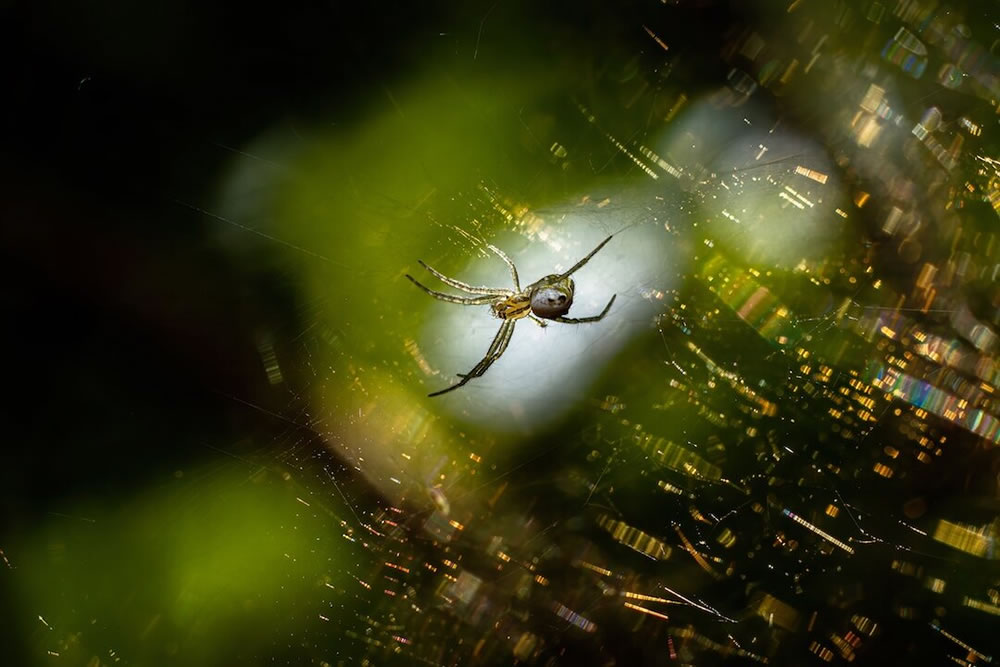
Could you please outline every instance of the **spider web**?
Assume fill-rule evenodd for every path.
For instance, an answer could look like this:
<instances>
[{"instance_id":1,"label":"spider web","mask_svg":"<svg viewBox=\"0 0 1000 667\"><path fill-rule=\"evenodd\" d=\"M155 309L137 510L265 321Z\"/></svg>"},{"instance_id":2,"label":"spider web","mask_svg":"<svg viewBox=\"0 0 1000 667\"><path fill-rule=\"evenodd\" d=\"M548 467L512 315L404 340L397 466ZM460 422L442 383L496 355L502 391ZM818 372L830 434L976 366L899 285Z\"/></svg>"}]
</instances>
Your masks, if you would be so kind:
<instances>
[{"instance_id":1,"label":"spider web","mask_svg":"<svg viewBox=\"0 0 1000 667\"><path fill-rule=\"evenodd\" d=\"M764 662L795 665L810 659L984 660L991 654L989 616L996 613L996 335L992 212L982 199L996 187L965 124L993 112L970 84L966 103L917 86L885 57L869 75L883 27L869 12L790 5L782 15L726 16L691 2L608 15L611 31L544 20L529 41L509 7L484 6L458 38L441 29L432 66L378 87L359 116L276 124L239 147L208 141L226 162L211 196L170 195L173 215L200 220L232 275L243 367L253 380L194 382L221 422L159 485L119 496L121 507L67 503L37 530L22 530L0 553L15 580L20 624L30 607L29 652L37 656L155 663L166 654L194 664L294 662L606 664ZM434 301L404 279L407 272L439 290L416 260L469 284L509 287L509 269L485 247L492 243L514 259L523 285L569 267L610 234L614 239L575 274L574 318L595 314L617 294L605 320L580 326L519 322L508 350L483 376L442 397L427 398L479 361L500 325L487 309ZM934 145L910 132L926 102L940 95L949 119ZM205 320L226 300L188 285L182 296L203 304ZM554 78L536 45L550 41L568 62ZM503 56L509 43L524 44L523 62L508 64ZM123 560L146 563L160 584L147 584L145 568L108 566ZM221 347L205 344L203 364L211 368ZM166 413L154 423L168 434L179 420Z\"/></svg>"}]
</instances>

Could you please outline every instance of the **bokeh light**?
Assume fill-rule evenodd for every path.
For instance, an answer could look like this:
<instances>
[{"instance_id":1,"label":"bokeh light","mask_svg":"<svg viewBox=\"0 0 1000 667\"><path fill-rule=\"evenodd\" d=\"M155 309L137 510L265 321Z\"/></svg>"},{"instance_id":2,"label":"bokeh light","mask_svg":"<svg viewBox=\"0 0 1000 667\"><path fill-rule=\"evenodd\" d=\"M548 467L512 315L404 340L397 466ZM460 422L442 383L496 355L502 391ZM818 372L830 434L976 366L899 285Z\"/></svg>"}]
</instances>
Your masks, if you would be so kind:
<instances>
[{"instance_id":1,"label":"bokeh light","mask_svg":"<svg viewBox=\"0 0 1000 667\"><path fill-rule=\"evenodd\" d=\"M929 0L755 3L667 0L618 4L362 6L360 22L332 7L270 8L266 16L207 7L159 7L160 26L98 2L81 33L79 16L17 10L29 59L9 126L27 128L11 145L7 282L12 429L0 557L9 665L293 665L984 664L1000 655L993 626L1000 611L999 294L1000 132L997 8ZM503 324L488 304L462 305L434 299L408 280L461 297L420 263L467 284L512 289L512 274L492 245L515 263L522 287L566 270L611 237L576 273L571 317L606 316L583 324L518 320L507 349L484 374L441 396L482 359ZM60 47L41 52L41 25Z\"/></svg>"}]
</instances>

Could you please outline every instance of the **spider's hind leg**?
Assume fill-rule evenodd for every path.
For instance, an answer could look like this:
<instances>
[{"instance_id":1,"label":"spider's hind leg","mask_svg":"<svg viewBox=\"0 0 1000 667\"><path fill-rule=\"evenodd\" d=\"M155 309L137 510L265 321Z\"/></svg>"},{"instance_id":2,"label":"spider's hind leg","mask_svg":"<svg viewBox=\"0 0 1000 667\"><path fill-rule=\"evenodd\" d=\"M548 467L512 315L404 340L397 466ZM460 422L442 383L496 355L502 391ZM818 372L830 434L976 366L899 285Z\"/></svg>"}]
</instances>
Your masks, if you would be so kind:
<instances>
[{"instance_id":1,"label":"spider's hind leg","mask_svg":"<svg viewBox=\"0 0 1000 667\"><path fill-rule=\"evenodd\" d=\"M554 318L554 321L569 324L576 324L594 322L600 321L602 319L606 316L615 300L617 295L613 295L613 296L599 315L582 318L570 318L564 317Z\"/></svg>"},{"instance_id":2,"label":"spider's hind leg","mask_svg":"<svg viewBox=\"0 0 1000 667\"><path fill-rule=\"evenodd\" d=\"M487 369L504 353L511 339L516 320L505 320L498 331L486 354L482 360L466 374L459 374L461 381L445 389L429 394L432 397L457 389L471 380L484 374Z\"/></svg>"}]
</instances>

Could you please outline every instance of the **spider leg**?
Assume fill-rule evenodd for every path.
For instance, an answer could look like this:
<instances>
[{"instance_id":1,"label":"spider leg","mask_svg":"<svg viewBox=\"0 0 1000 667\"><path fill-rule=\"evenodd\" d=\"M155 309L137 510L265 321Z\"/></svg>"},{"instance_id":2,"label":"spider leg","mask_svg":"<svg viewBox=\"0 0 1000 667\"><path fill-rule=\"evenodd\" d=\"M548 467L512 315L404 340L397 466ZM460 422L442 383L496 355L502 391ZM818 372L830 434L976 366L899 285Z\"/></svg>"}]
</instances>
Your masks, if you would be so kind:
<instances>
[{"instance_id":1,"label":"spider leg","mask_svg":"<svg viewBox=\"0 0 1000 667\"><path fill-rule=\"evenodd\" d=\"M502 251L498 248L492 245L487 245L488 248L496 254L509 266L515 287L517 293L521 291L518 274L515 266L511 259Z\"/></svg>"},{"instance_id":2,"label":"spider leg","mask_svg":"<svg viewBox=\"0 0 1000 667\"><path fill-rule=\"evenodd\" d=\"M613 234L605 239L587 255L567 271L560 275L561 279L567 277L582 267L600 250L613 238Z\"/></svg>"},{"instance_id":3,"label":"spider leg","mask_svg":"<svg viewBox=\"0 0 1000 667\"><path fill-rule=\"evenodd\" d=\"M506 328L502 324L501 328L483 359L471 370L465 374L458 374L459 377L478 377L484 374L488 367L498 359L505 351L512 337L515 324L515 320L508 320L509 324Z\"/></svg>"},{"instance_id":4,"label":"spider leg","mask_svg":"<svg viewBox=\"0 0 1000 667\"><path fill-rule=\"evenodd\" d=\"M438 299L449 302L464 305L483 305L491 303L496 300L495 296L489 295L470 297L464 297L452 295L432 290L423 285L407 273L406 277L418 287L430 295Z\"/></svg>"},{"instance_id":5,"label":"spider leg","mask_svg":"<svg viewBox=\"0 0 1000 667\"><path fill-rule=\"evenodd\" d=\"M428 395L429 397L437 396L455 390L469 382L473 378L481 376L504 352L512 336L515 320L506 320L501 326L483 359L468 373L460 376L461 380L456 384Z\"/></svg>"},{"instance_id":6,"label":"spider leg","mask_svg":"<svg viewBox=\"0 0 1000 667\"><path fill-rule=\"evenodd\" d=\"M547 327L547 322L530 313L527 316L539 326L543 328Z\"/></svg>"},{"instance_id":7,"label":"spider leg","mask_svg":"<svg viewBox=\"0 0 1000 667\"><path fill-rule=\"evenodd\" d=\"M595 322L599 321L604 318L610 309L616 298L614 294L603 310L599 315L582 318L571 318L563 317L553 318L555 321L563 323L572 324Z\"/></svg>"},{"instance_id":8,"label":"spider leg","mask_svg":"<svg viewBox=\"0 0 1000 667\"><path fill-rule=\"evenodd\" d=\"M419 263L432 274L447 285L454 287L473 294L478 294L498 296L512 296L513 291L503 288L493 288L482 286L474 286L448 277L433 268L422 261L418 260Z\"/></svg>"}]
</instances>

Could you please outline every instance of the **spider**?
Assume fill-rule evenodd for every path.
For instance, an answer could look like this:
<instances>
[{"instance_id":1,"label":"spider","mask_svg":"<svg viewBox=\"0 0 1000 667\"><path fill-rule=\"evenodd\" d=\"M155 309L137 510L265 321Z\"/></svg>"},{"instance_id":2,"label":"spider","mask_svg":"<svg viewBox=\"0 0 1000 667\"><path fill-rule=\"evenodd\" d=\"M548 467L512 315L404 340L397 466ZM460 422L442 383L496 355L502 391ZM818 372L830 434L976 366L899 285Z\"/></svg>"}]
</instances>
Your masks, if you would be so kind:
<instances>
[{"instance_id":1,"label":"spider","mask_svg":"<svg viewBox=\"0 0 1000 667\"><path fill-rule=\"evenodd\" d=\"M483 359L467 373L458 375L461 379L458 383L430 394L433 397L458 389L474 378L482 376L486 371L505 351L511 339L517 319L528 317L541 327L547 326L547 320L570 324L579 324L599 321L605 317L615 300L616 294L610 300L599 315L581 318L570 318L565 316L573 302L575 285L570 276L582 267L612 239L613 235L603 240L598 246L564 273L547 275L522 290L514 263L504 252L492 245L486 246L507 264L510 270L515 289L475 286L447 277L422 261L417 260L424 268L446 285L465 291L475 296L459 296L431 290L407 273L407 278L426 293L440 300L467 306L490 305L493 315L503 321Z\"/></svg>"}]
</instances>

